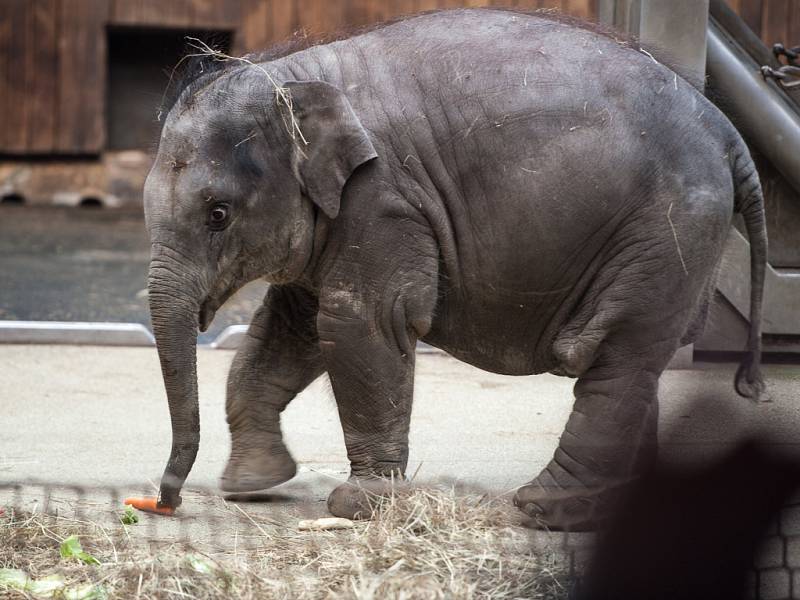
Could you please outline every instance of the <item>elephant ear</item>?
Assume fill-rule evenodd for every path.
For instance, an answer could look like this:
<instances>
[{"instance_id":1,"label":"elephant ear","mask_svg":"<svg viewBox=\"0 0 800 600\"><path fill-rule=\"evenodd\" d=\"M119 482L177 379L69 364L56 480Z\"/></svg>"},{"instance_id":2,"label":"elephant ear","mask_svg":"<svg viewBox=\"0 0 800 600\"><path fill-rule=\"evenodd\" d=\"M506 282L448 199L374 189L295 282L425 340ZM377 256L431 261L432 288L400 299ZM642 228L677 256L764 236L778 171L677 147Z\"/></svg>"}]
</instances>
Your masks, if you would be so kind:
<instances>
[{"instance_id":1,"label":"elephant ear","mask_svg":"<svg viewBox=\"0 0 800 600\"><path fill-rule=\"evenodd\" d=\"M332 220L339 214L342 191L349 177L360 165L377 157L375 149L366 132L342 91L327 83L319 81L288 82L284 85L289 91L294 115L305 142L297 135L292 150L292 167L304 193Z\"/></svg>"}]
</instances>

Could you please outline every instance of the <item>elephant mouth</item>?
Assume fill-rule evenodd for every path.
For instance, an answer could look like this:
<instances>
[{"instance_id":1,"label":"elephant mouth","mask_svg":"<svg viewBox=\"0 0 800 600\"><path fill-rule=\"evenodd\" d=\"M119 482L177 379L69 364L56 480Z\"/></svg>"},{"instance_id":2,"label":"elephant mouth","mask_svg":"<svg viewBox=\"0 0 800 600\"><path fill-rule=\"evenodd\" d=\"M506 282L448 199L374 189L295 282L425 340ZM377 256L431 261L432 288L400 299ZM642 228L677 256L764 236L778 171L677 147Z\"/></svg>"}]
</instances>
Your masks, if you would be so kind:
<instances>
[{"instance_id":1,"label":"elephant mouth","mask_svg":"<svg viewBox=\"0 0 800 600\"><path fill-rule=\"evenodd\" d=\"M201 332L206 332L210 326L219 308L226 303L229 298L239 289L235 284L231 284L221 295L215 297L207 296L200 306L198 314L198 326Z\"/></svg>"},{"instance_id":2,"label":"elephant mouth","mask_svg":"<svg viewBox=\"0 0 800 600\"><path fill-rule=\"evenodd\" d=\"M201 332L206 332L211 324L219 307L219 304L210 299L206 299L201 305L198 315L198 327Z\"/></svg>"}]
</instances>

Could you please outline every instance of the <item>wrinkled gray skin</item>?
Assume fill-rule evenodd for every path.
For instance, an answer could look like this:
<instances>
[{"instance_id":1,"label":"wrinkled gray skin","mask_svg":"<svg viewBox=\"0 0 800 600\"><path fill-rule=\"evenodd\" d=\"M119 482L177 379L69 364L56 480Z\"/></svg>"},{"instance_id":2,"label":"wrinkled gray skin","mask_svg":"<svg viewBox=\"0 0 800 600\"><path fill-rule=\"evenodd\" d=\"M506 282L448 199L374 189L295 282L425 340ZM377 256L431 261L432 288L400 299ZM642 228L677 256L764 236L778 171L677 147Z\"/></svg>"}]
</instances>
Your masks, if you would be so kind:
<instances>
[{"instance_id":1,"label":"wrinkled gray skin","mask_svg":"<svg viewBox=\"0 0 800 600\"><path fill-rule=\"evenodd\" d=\"M186 91L166 119L155 164L145 185L145 209L153 248L149 285L152 316L173 424L173 450L162 481L160 503L176 507L199 444L195 346L198 323L204 329L227 298L247 282L262 276L272 284L232 365L226 396L233 451L220 483L227 492L265 489L292 478L296 466L280 437L279 414L295 396L324 371L330 375L351 464L351 479L331 493L329 509L338 516L369 515L364 488L381 493L406 470L416 341L422 340L484 370L516 376L548 372L577 377L575 407L551 463L514 498L519 508L550 527L590 528L603 519L617 490L653 462L656 444L658 378L677 348L700 333L713 286L712 281L735 210L744 215L753 248L752 329L748 355L736 379L739 393L756 398L764 386L759 374L760 308L766 245L761 189L745 144L726 118L689 84L647 56L599 34L541 17L488 10L459 10L420 16L346 40L307 49L262 65L290 94L299 134L291 135L292 116L261 69L236 65Z\"/></svg>"}]
</instances>

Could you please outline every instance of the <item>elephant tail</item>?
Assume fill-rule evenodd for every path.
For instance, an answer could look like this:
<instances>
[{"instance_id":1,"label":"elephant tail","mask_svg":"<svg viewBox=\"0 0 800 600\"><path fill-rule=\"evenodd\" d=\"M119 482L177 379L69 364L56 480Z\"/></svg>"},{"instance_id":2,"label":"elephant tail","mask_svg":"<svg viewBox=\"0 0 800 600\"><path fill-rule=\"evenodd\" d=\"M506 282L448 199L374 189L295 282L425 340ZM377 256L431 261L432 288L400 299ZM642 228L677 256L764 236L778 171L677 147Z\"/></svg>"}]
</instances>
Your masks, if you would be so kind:
<instances>
[{"instance_id":1,"label":"elephant tail","mask_svg":"<svg viewBox=\"0 0 800 600\"><path fill-rule=\"evenodd\" d=\"M739 138L733 164L733 177L735 189L734 208L735 212L742 215L749 239L750 247L750 281L751 285L749 321L750 325L746 354L737 371L735 378L735 389L739 395L758 401L765 392L766 387L760 368L762 348L761 336L763 295L768 252L768 243L765 217L763 191L755 165L743 140Z\"/></svg>"}]
</instances>

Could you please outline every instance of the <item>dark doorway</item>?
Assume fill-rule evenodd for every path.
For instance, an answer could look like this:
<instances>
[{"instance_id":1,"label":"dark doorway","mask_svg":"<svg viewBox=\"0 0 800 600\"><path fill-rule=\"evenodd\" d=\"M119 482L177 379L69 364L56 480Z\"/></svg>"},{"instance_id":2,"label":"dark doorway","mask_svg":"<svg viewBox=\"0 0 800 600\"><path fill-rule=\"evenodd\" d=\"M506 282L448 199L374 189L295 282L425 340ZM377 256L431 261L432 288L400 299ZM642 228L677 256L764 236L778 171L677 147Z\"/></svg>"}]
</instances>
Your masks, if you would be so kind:
<instances>
[{"instance_id":1,"label":"dark doorway","mask_svg":"<svg viewBox=\"0 0 800 600\"><path fill-rule=\"evenodd\" d=\"M159 106L173 68L187 52L186 36L196 37L225 52L230 49L232 37L231 32L194 31L165 29L111 28L108 33L109 72L108 83L108 149L113 150L147 149L156 145L159 126L156 119Z\"/></svg>"}]
</instances>

